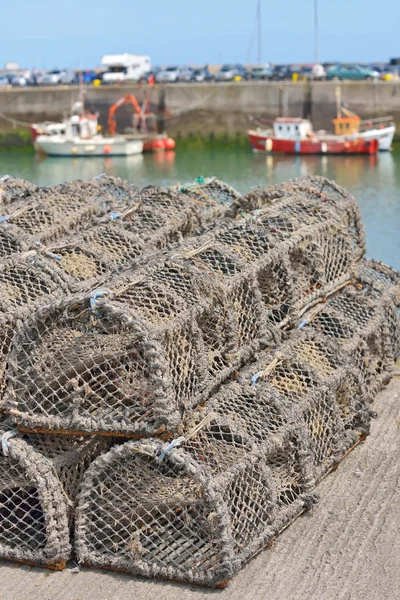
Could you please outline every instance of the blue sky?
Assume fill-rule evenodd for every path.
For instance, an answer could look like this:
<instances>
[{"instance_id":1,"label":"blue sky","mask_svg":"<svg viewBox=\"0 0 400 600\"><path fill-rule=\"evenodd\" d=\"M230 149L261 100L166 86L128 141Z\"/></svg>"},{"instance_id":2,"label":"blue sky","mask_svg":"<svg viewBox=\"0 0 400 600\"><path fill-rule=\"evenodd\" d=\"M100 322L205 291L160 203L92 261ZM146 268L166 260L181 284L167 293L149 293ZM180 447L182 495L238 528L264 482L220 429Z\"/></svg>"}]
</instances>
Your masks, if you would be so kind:
<instances>
[{"instance_id":1,"label":"blue sky","mask_svg":"<svg viewBox=\"0 0 400 600\"><path fill-rule=\"evenodd\" d=\"M0 68L7 61L18 61L21 66L42 68L65 67L87 67L99 65L103 54L126 52L150 55L153 64L219 64L225 62L247 62L251 36L255 16L256 0L69 0L62 2L51 0L4 0L1 11ZM320 40L321 61L339 60L348 61L378 61L400 56L400 0L319 0ZM313 19L313 0L262 0L263 60L274 62L312 62L314 54ZM256 52L254 47L251 62L255 61Z\"/></svg>"}]
</instances>

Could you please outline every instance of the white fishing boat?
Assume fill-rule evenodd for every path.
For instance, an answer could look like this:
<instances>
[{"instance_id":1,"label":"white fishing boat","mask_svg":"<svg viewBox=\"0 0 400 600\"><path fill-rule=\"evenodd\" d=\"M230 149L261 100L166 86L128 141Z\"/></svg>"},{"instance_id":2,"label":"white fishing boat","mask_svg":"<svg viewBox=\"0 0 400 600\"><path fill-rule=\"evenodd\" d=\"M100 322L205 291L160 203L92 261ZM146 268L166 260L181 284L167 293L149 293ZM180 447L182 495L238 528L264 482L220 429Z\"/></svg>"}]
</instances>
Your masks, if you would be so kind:
<instances>
[{"instance_id":1,"label":"white fishing boat","mask_svg":"<svg viewBox=\"0 0 400 600\"><path fill-rule=\"evenodd\" d=\"M52 156L75 157L86 156L127 156L143 153L143 139L133 136L105 136L99 133L98 120L98 114L89 114L80 112L80 114L74 114L70 117L63 120L64 127L61 131L52 133L40 133L34 137L34 145L37 151Z\"/></svg>"},{"instance_id":2,"label":"white fishing boat","mask_svg":"<svg viewBox=\"0 0 400 600\"><path fill-rule=\"evenodd\" d=\"M374 139L378 140L379 151L389 151L391 148L396 129L396 126L392 116L380 118L360 121L360 129L356 136L367 141Z\"/></svg>"},{"instance_id":3,"label":"white fishing boat","mask_svg":"<svg viewBox=\"0 0 400 600\"><path fill-rule=\"evenodd\" d=\"M337 116L333 121L335 134L343 136L350 141L358 140L360 139L369 142L377 139L379 151L389 151L391 148L396 129L392 116L368 119L362 119L355 113L346 107L342 106L341 97L341 87L338 85L335 91L337 108Z\"/></svg>"}]
</instances>

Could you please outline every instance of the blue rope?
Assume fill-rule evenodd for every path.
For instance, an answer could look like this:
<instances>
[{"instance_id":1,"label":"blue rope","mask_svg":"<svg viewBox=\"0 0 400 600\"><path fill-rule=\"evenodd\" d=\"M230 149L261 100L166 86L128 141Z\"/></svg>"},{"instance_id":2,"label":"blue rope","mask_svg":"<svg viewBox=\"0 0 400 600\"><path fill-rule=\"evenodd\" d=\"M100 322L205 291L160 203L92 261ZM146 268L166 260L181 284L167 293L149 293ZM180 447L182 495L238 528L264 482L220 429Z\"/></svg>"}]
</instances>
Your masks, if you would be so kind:
<instances>
[{"instance_id":1,"label":"blue rope","mask_svg":"<svg viewBox=\"0 0 400 600\"><path fill-rule=\"evenodd\" d=\"M5 216L0 216L0 223L1 223L5 222L9 220L9 216L7 215L3 215Z\"/></svg>"},{"instance_id":2,"label":"blue rope","mask_svg":"<svg viewBox=\"0 0 400 600\"><path fill-rule=\"evenodd\" d=\"M161 453L158 458L158 462L162 461L166 455L168 453L175 447L180 445L181 443L185 441L185 437L181 436L181 437L175 439L168 444Z\"/></svg>"},{"instance_id":3,"label":"blue rope","mask_svg":"<svg viewBox=\"0 0 400 600\"><path fill-rule=\"evenodd\" d=\"M9 450L9 445L8 440L13 437L20 433L18 429L14 429L12 430L4 433L1 438L2 450L3 455L7 458Z\"/></svg>"},{"instance_id":4,"label":"blue rope","mask_svg":"<svg viewBox=\"0 0 400 600\"><path fill-rule=\"evenodd\" d=\"M98 180L105 176L105 173L101 173L97 175L93 178L97 180Z\"/></svg>"},{"instance_id":5,"label":"blue rope","mask_svg":"<svg viewBox=\"0 0 400 600\"><path fill-rule=\"evenodd\" d=\"M51 252L46 252L45 254L48 256L57 260L61 260L62 258L62 256Z\"/></svg>"},{"instance_id":6,"label":"blue rope","mask_svg":"<svg viewBox=\"0 0 400 600\"><path fill-rule=\"evenodd\" d=\"M97 288L90 293L90 307L92 311L96 314L98 314L96 309L97 299L104 296L109 294L109 292L107 289Z\"/></svg>"},{"instance_id":7,"label":"blue rope","mask_svg":"<svg viewBox=\"0 0 400 600\"><path fill-rule=\"evenodd\" d=\"M62 256L45 250L44 253L46 255L57 260L61 260L62 258ZM44 247L43 243L39 241L36 241L35 244L36 245L40 247Z\"/></svg>"},{"instance_id":8,"label":"blue rope","mask_svg":"<svg viewBox=\"0 0 400 600\"><path fill-rule=\"evenodd\" d=\"M263 371L260 371L258 372L252 376L252 383L254 386L255 387L258 380L263 375Z\"/></svg>"},{"instance_id":9,"label":"blue rope","mask_svg":"<svg viewBox=\"0 0 400 600\"><path fill-rule=\"evenodd\" d=\"M298 329L302 329L308 322L308 318L304 319L298 326Z\"/></svg>"},{"instance_id":10,"label":"blue rope","mask_svg":"<svg viewBox=\"0 0 400 600\"><path fill-rule=\"evenodd\" d=\"M111 213L110 213L109 217L111 220L115 220L116 219L121 218L122 214L121 212L113 212Z\"/></svg>"}]
</instances>

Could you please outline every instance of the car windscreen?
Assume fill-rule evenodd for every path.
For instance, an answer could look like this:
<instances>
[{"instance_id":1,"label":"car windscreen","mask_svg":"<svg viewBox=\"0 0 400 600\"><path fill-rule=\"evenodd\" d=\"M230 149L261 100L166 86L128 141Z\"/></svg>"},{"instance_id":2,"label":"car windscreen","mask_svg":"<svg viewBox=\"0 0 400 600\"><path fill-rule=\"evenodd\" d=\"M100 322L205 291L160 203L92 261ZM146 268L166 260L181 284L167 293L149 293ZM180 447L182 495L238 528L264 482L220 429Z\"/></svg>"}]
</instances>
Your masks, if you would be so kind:
<instances>
[{"instance_id":1,"label":"car windscreen","mask_svg":"<svg viewBox=\"0 0 400 600\"><path fill-rule=\"evenodd\" d=\"M233 70L235 68L234 65L225 65L221 68L221 72L225 72Z\"/></svg>"},{"instance_id":2,"label":"car windscreen","mask_svg":"<svg viewBox=\"0 0 400 600\"><path fill-rule=\"evenodd\" d=\"M175 67L170 67L166 68L166 71L169 72L177 71L178 69L178 67L174 66Z\"/></svg>"}]
</instances>

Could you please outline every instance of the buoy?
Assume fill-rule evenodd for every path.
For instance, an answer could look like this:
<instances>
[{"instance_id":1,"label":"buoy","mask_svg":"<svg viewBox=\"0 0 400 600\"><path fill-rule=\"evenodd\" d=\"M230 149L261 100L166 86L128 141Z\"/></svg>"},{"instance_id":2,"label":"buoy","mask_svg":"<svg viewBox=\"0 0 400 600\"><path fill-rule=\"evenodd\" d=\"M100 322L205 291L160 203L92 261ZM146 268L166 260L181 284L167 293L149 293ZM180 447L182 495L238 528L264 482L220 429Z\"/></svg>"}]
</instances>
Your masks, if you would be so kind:
<instances>
[{"instance_id":1,"label":"buoy","mask_svg":"<svg viewBox=\"0 0 400 600\"><path fill-rule=\"evenodd\" d=\"M169 137L164 140L164 145L166 150L172 150L175 148L176 144L175 140Z\"/></svg>"},{"instance_id":2,"label":"buoy","mask_svg":"<svg viewBox=\"0 0 400 600\"><path fill-rule=\"evenodd\" d=\"M160 139L155 139L153 142L153 151L160 151L165 149L165 147L164 140Z\"/></svg>"},{"instance_id":3,"label":"buoy","mask_svg":"<svg viewBox=\"0 0 400 600\"><path fill-rule=\"evenodd\" d=\"M109 154L111 151L111 146L109 145L105 145L103 148L103 150L105 154Z\"/></svg>"}]
</instances>

